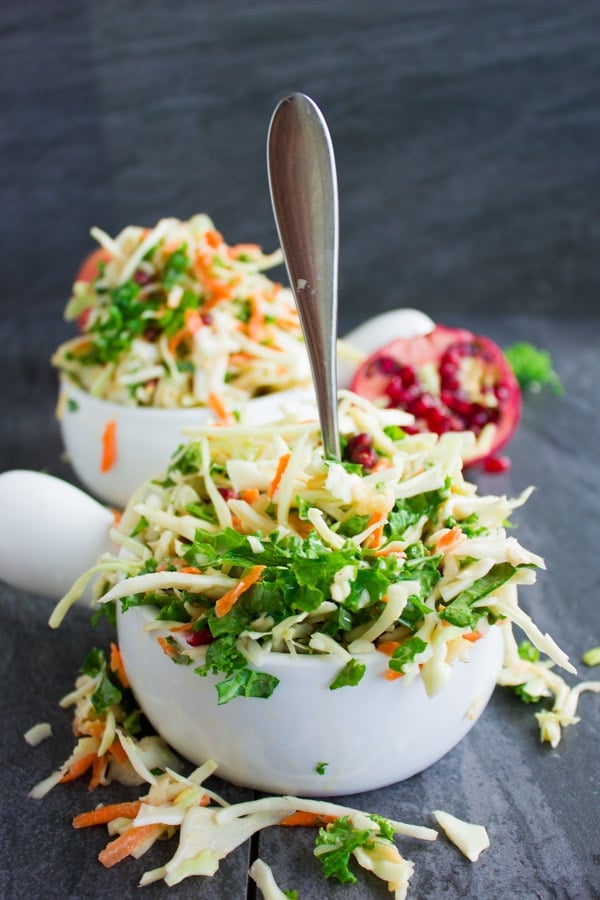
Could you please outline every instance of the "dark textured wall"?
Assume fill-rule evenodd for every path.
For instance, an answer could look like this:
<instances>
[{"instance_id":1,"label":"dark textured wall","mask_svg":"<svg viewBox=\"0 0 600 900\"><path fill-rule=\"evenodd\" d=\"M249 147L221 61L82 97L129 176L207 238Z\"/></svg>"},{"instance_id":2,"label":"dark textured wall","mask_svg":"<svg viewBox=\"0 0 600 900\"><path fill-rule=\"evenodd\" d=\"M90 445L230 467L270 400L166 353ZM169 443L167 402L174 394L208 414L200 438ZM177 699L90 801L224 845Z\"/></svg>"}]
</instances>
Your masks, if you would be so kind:
<instances>
[{"instance_id":1,"label":"dark textured wall","mask_svg":"<svg viewBox=\"0 0 600 900\"><path fill-rule=\"evenodd\" d=\"M341 217L341 327L351 327L375 306L418 305L436 317L463 321L482 307L568 315L597 308L600 163L600 8L593 2L518 0L409 0L366 3L362 0L259 0L251 5L235 0L175 0L169 3L69 0L28 0L5 5L0 15L2 66L0 149L2 166L1 279L3 307L27 314L34 309L48 320L62 309L77 262L90 246L89 229L94 223L114 232L130 222L149 224L162 215L209 211L229 239L276 243L266 182L265 143L270 113L281 96L293 89L308 92L322 105L333 134L339 170Z\"/></svg>"}]
</instances>

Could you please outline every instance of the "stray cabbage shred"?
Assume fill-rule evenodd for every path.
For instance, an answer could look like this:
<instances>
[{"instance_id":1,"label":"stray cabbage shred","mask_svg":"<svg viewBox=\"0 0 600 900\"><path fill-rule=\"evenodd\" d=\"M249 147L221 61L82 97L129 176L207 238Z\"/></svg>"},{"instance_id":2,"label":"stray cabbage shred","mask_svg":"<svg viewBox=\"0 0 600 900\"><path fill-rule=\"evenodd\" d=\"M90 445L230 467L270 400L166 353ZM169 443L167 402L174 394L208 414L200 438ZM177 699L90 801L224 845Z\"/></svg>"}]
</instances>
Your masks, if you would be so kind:
<instances>
[{"instance_id":1,"label":"stray cabbage shred","mask_svg":"<svg viewBox=\"0 0 600 900\"><path fill-rule=\"evenodd\" d=\"M58 347L51 361L68 379L94 396L128 406L181 407L210 407L219 418L229 422L250 397L285 389L310 385L310 369L292 291L267 277L263 272L282 263L281 251L265 254L257 244L228 245L209 217L201 213L186 221L170 218L162 219L151 229L128 225L115 239L96 227L91 231L105 255L94 281L76 281L64 317L78 320L81 334Z\"/></svg>"}]
</instances>

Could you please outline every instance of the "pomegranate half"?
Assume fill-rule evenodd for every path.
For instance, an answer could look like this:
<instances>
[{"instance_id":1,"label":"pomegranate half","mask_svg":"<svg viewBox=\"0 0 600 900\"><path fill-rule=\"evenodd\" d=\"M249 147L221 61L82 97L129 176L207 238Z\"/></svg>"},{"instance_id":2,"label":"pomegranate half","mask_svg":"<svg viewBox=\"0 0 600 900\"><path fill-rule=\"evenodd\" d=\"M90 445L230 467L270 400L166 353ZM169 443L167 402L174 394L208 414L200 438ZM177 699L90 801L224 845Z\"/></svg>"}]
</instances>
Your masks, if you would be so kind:
<instances>
[{"instance_id":1,"label":"pomegranate half","mask_svg":"<svg viewBox=\"0 0 600 900\"><path fill-rule=\"evenodd\" d=\"M521 392L515 376L501 349L493 341L464 329L453 328L438 324L430 333L409 338L399 338L374 352L356 371L351 383L351 389L379 405L406 410L415 417L415 423L407 431L426 431L438 433L471 430L478 438L485 429L487 438L484 449L480 444L465 464L472 465L494 457L513 435L521 416Z\"/></svg>"}]
</instances>

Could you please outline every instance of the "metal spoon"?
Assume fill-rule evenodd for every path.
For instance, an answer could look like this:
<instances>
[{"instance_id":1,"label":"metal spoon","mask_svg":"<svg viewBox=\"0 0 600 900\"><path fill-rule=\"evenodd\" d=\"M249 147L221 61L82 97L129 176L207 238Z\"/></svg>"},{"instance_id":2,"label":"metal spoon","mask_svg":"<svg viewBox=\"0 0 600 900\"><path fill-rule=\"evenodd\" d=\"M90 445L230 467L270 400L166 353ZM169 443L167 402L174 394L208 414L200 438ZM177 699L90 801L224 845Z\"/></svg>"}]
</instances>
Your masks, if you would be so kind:
<instances>
[{"instance_id":1,"label":"metal spoon","mask_svg":"<svg viewBox=\"0 0 600 900\"><path fill-rule=\"evenodd\" d=\"M316 104L304 94L294 93L280 101L272 116L268 137L268 172L272 205L289 279L296 301L310 360L326 458L340 459L337 404L336 342L337 318L338 232L338 201L335 162L331 139L325 119Z\"/></svg>"}]
</instances>

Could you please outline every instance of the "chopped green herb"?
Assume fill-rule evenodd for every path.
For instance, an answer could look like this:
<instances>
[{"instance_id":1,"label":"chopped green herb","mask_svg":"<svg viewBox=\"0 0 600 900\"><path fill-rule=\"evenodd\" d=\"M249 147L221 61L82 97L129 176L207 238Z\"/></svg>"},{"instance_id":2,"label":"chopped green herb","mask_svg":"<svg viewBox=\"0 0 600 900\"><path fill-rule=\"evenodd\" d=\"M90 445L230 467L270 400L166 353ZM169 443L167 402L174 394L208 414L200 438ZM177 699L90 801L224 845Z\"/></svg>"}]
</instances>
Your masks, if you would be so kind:
<instances>
[{"instance_id":1,"label":"chopped green herb","mask_svg":"<svg viewBox=\"0 0 600 900\"><path fill-rule=\"evenodd\" d=\"M518 645L518 654L521 659L532 662L538 662L540 655L539 650L528 641L524 640Z\"/></svg>"},{"instance_id":2,"label":"chopped green herb","mask_svg":"<svg viewBox=\"0 0 600 900\"><path fill-rule=\"evenodd\" d=\"M343 884L356 883L357 879L349 867L350 858L354 850L361 846L367 849L373 849L375 837L379 843L386 842L390 843L394 832L393 827L387 820L377 816L372 815L368 817L378 826L378 830L364 829L356 829L348 816L342 816L325 828L320 828L315 841L315 854L321 862L323 873L327 879L333 877Z\"/></svg>"},{"instance_id":3,"label":"chopped green herb","mask_svg":"<svg viewBox=\"0 0 600 900\"><path fill-rule=\"evenodd\" d=\"M138 522L134 528L130 533L130 537L134 537L143 532L147 529L149 524L147 519L144 516L140 516Z\"/></svg>"},{"instance_id":4,"label":"chopped green herb","mask_svg":"<svg viewBox=\"0 0 600 900\"><path fill-rule=\"evenodd\" d=\"M79 406L77 402L77 401L72 398L68 398L67 401L67 409L71 412L75 412L79 410Z\"/></svg>"},{"instance_id":5,"label":"chopped green herb","mask_svg":"<svg viewBox=\"0 0 600 900\"><path fill-rule=\"evenodd\" d=\"M427 646L426 642L417 636L413 636L399 647L395 649L389 661L389 668L397 672L404 673L404 667L413 661L417 655L425 650Z\"/></svg>"},{"instance_id":6,"label":"chopped green herb","mask_svg":"<svg viewBox=\"0 0 600 900\"><path fill-rule=\"evenodd\" d=\"M584 653L582 657L582 661L585 665L589 666L593 666L600 665L600 646L595 646L597 647L591 648Z\"/></svg>"},{"instance_id":7,"label":"chopped green herb","mask_svg":"<svg viewBox=\"0 0 600 900\"><path fill-rule=\"evenodd\" d=\"M562 394L564 390L559 377L553 368L550 354L546 351L538 348L527 342L518 342L513 345L504 349L504 353L521 387L536 392L540 390L544 385L548 385L555 393Z\"/></svg>"},{"instance_id":8,"label":"chopped green herb","mask_svg":"<svg viewBox=\"0 0 600 900\"><path fill-rule=\"evenodd\" d=\"M320 762L319 761L315 767L316 774L323 775L325 774L326 767L330 764L329 763L321 761Z\"/></svg>"},{"instance_id":9,"label":"chopped green herb","mask_svg":"<svg viewBox=\"0 0 600 900\"><path fill-rule=\"evenodd\" d=\"M330 685L330 690L335 690L347 686L356 686L363 677L366 670L366 665L353 658L347 662Z\"/></svg>"}]
</instances>

